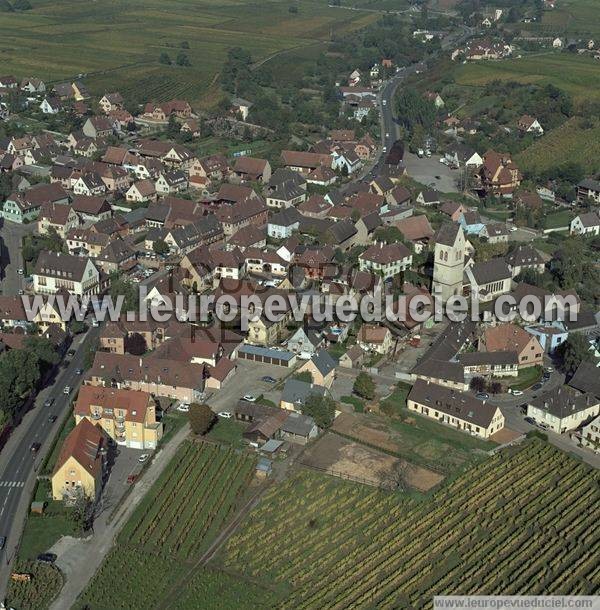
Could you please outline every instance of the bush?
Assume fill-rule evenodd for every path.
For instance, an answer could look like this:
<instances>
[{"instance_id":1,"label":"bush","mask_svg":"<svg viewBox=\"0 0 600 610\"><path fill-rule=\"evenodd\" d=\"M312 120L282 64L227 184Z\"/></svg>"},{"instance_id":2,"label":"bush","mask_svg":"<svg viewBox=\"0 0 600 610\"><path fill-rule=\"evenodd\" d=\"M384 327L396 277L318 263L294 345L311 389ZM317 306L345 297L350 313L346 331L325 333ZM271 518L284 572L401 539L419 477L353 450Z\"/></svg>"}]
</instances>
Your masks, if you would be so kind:
<instances>
[{"instance_id":1,"label":"bush","mask_svg":"<svg viewBox=\"0 0 600 610\"><path fill-rule=\"evenodd\" d=\"M189 414L190 425L193 432L198 435L204 435L209 430L216 419L216 416L208 405L204 404L193 403L190 407Z\"/></svg>"}]
</instances>

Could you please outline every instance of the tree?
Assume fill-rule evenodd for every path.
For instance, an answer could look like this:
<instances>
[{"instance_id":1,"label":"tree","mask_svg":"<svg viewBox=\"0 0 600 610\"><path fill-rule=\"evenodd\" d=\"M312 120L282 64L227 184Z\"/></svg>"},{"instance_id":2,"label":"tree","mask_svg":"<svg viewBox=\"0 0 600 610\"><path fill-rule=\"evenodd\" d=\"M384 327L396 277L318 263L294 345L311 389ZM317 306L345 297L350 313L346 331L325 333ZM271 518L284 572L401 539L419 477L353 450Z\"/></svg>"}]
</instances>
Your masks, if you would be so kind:
<instances>
[{"instance_id":1,"label":"tree","mask_svg":"<svg viewBox=\"0 0 600 610\"><path fill-rule=\"evenodd\" d=\"M502 392L502 385L499 381L494 381L489 384L488 388L490 393L494 394L498 394Z\"/></svg>"},{"instance_id":2,"label":"tree","mask_svg":"<svg viewBox=\"0 0 600 610\"><path fill-rule=\"evenodd\" d=\"M574 333L569 335L568 339L559 347L563 357L563 367L568 376L573 375L582 361L594 361L593 356L589 349L589 345L586 339L583 335Z\"/></svg>"},{"instance_id":3,"label":"tree","mask_svg":"<svg viewBox=\"0 0 600 610\"><path fill-rule=\"evenodd\" d=\"M24 341L24 348L36 357L38 364L38 368L44 369L57 363L58 361L58 355L54 346L50 341L44 337L36 336L27 336Z\"/></svg>"},{"instance_id":4,"label":"tree","mask_svg":"<svg viewBox=\"0 0 600 610\"><path fill-rule=\"evenodd\" d=\"M167 255L170 250L170 249L167 243L163 240L156 240L153 244L153 250L156 254L161 255Z\"/></svg>"},{"instance_id":5,"label":"tree","mask_svg":"<svg viewBox=\"0 0 600 610\"><path fill-rule=\"evenodd\" d=\"M311 394L306 400L301 410L303 414L310 416L314 419L316 424L321 428L329 428L335 415L335 411L336 403L330 396L321 396L317 394Z\"/></svg>"},{"instance_id":6,"label":"tree","mask_svg":"<svg viewBox=\"0 0 600 610\"><path fill-rule=\"evenodd\" d=\"M407 129L411 130L418 125L426 129L431 128L434 124L436 118L437 112L435 105L432 101L426 99L415 89L411 87L407 87L402 89L397 98L396 105L399 122Z\"/></svg>"},{"instance_id":7,"label":"tree","mask_svg":"<svg viewBox=\"0 0 600 610\"><path fill-rule=\"evenodd\" d=\"M147 350L147 345L146 340L143 335L139 333L133 332L135 333L128 334L125 340L125 351L132 355L143 355Z\"/></svg>"},{"instance_id":8,"label":"tree","mask_svg":"<svg viewBox=\"0 0 600 610\"><path fill-rule=\"evenodd\" d=\"M312 374L308 371L304 371L294 375L293 378L297 380L303 381L307 383L313 383L313 378Z\"/></svg>"},{"instance_id":9,"label":"tree","mask_svg":"<svg viewBox=\"0 0 600 610\"><path fill-rule=\"evenodd\" d=\"M470 386L469 384L470 389L476 392L481 392L485 390L486 384L485 379L481 377L474 377L471 379Z\"/></svg>"},{"instance_id":10,"label":"tree","mask_svg":"<svg viewBox=\"0 0 600 610\"><path fill-rule=\"evenodd\" d=\"M359 396L368 400L372 400L375 396L375 392L376 386L371 376L364 372L360 372L356 378L353 387L353 392Z\"/></svg>"},{"instance_id":11,"label":"tree","mask_svg":"<svg viewBox=\"0 0 600 610\"><path fill-rule=\"evenodd\" d=\"M188 56L185 52L181 51L177 54L176 60L176 64L179 66L190 66L191 64L190 60Z\"/></svg>"},{"instance_id":12,"label":"tree","mask_svg":"<svg viewBox=\"0 0 600 610\"><path fill-rule=\"evenodd\" d=\"M76 335L85 332L86 328L87 328L86 324L82 321L76 320L77 319L70 321L70 329L72 334Z\"/></svg>"},{"instance_id":13,"label":"tree","mask_svg":"<svg viewBox=\"0 0 600 610\"><path fill-rule=\"evenodd\" d=\"M118 296L123 295L123 311L134 311L138 308L139 298L139 292L132 282L122 277L119 272L113 272L110 276L111 281L109 291L109 295L113 302L116 302Z\"/></svg>"},{"instance_id":14,"label":"tree","mask_svg":"<svg viewBox=\"0 0 600 610\"><path fill-rule=\"evenodd\" d=\"M190 425L193 432L198 435L204 435L210 428L213 424L216 418L215 415L209 406L205 404L194 403L190 405L189 418Z\"/></svg>"},{"instance_id":15,"label":"tree","mask_svg":"<svg viewBox=\"0 0 600 610\"><path fill-rule=\"evenodd\" d=\"M171 65L172 61L170 57L166 52L162 52L159 57L159 63L163 64L164 65Z\"/></svg>"}]
</instances>

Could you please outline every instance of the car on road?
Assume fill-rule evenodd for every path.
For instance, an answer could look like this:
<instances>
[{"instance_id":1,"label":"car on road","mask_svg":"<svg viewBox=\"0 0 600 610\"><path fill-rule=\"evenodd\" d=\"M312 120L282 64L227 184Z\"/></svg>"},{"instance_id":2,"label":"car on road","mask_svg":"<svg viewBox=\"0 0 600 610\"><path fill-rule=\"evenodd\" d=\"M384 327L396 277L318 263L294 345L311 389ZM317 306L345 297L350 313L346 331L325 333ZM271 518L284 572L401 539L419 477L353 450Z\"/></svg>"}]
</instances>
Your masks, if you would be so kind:
<instances>
[{"instance_id":1,"label":"car on road","mask_svg":"<svg viewBox=\"0 0 600 610\"><path fill-rule=\"evenodd\" d=\"M57 560L57 555L54 553L47 552L41 554L37 556L37 561L43 562L46 563L53 563Z\"/></svg>"},{"instance_id":2,"label":"car on road","mask_svg":"<svg viewBox=\"0 0 600 610\"><path fill-rule=\"evenodd\" d=\"M508 392L514 396L521 396L523 395L523 391L516 389L509 388Z\"/></svg>"},{"instance_id":3,"label":"car on road","mask_svg":"<svg viewBox=\"0 0 600 610\"><path fill-rule=\"evenodd\" d=\"M537 383L531 388L534 392L535 391L542 389L543 385L542 383Z\"/></svg>"},{"instance_id":4,"label":"car on road","mask_svg":"<svg viewBox=\"0 0 600 610\"><path fill-rule=\"evenodd\" d=\"M49 407L53 405L54 404L54 400L53 398L49 398L45 400L43 404L44 407Z\"/></svg>"},{"instance_id":5,"label":"car on road","mask_svg":"<svg viewBox=\"0 0 600 610\"><path fill-rule=\"evenodd\" d=\"M387 105L387 101L388 100L384 99L382 101L383 106L386 106Z\"/></svg>"},{"instance_id":6,"label":"car on road","mask_svg":"<svg viewBox=\"0 0 600 610\"><path fill-rule=\"evenodd\" d=\"M177 411L181 412L185 412L185 413L189 412L190 408L190 405L187 403L182 403L177 406Z\"/></svg>"},{"instance_id":7,"label":"car on road","mask_svg":"<svg viewBox=\"0 0 600 610\"><path fill-rule=\"evenodd\" d=\"M94 319L92 321L92 326L96 328L97 327L99 327L99 323L98 320Z\"/></svg>"},{"instance_id":8,"label":"car on road","mask_svg":"<svg viewBox=\"0 0 600 610\"><path fill-rule=\"evenodd\" d=\"M50 415L48 419L49 422L52 423L56 422L57 418L57 416L55 415Z\"/></svg>"},{"instance_id":9,"label":"car on road","mask_svg":"<svg viewBox=\"0 0 600 610\"><path fill-rule=\"evenodd\" d=\"M545 370L547 373L551 373L554 372L554 368L551 366L547 366L545 369Z\"/></svg>"},{"instance_id":10,"label":"car on road","mask_svg":"<svg viewBox=\"0 0 600 610\"><path fill-rule=\"evenodd\" d=\"M0 536L0 550L4 549L4 548L6 544L6 537L4 536Z\"/></svg>"},{"instance_id":11,"label":"car on road","mask_svg":"<svg viewBox=\"0 0 600 610\"><path fill-rule=\"evenodd\" d=\"M509 231L511 232L515 232L519 229L516 228L518 227L513 226L509 227Z\"/></svg>"},{"instance_id":12,"label":"car on road","mask_svg":"<svg viewBox=\"0 0 600 610\"><path fill-rule=\"evenodd\" d=\"M382 152L386 153L387 151L387 146L383 146L382 148Z\"/></svg>"},{"instance_id":13,"label":"car on road","mask_svg":"<svg viewBox=\"0 0 600 610\"><path fill-rule=\"evenodd\" d=\"M424 150L421 148L420 147L417 151L417 155L419 158L423 158L424 154Z\"/></svg>"},{"instance_id":14,"label":"car on road","mask_svg":"<svg viewBox=\"0 0 600 610\"><path fill-rule=\"evenodd\" d=\"M389 139L390 135L391 134L387 133L385 135L386 139Z\"/></svg>"},{"instance_id":15,"label":"car on road","mask_svg":"<svg viewBox=\"0 0 600 610\"><path fill-rule=\"evenodd\" d=\"M138 462L143 463L148 459L149 455L150 454L141 454L138 458Z\"/></svg>"},{"instance_id":16,"label":"car on road","mask_svg":"<svg viewBox=\"0 0 600 610\"><path fill-rule=\"evenodd\" d=\"M77 368L79 369L76 369L75 373L78 375L82 375L84 371L82 368Z\"/></svg>"},{"instance_id":17,"label":"car on road","mask_svg":"<svg viewBox=\"0 0 600 610\"><path fill-rule=\"evenodd\" d=\"M33 442L30 447L30 451L33 453L37 453L39 450L41 446L41 443L37 442Z\"/></svg>"},{"instance_id":18,"label":"car on road","mask_svg":"<svg viewBox=\"0 0 600 610\"><path fill-rule=\"evenodd\" d=\"M530 417L526 417L525 416L524 421L532 425L536 425L536 424L535 420Z\"/></svg>"},{"instance_id":19,"label":"car on road","mask_svg":"<svg viewBox=\"0 0 600 610\"><path fill-rule=\"evenodd\" d=\"M18 295L21 296L25 294L25 293L23 289L19 289L18 291Z\"/></svg>"},{"instance_id":20,"label":"car on road","mask_svg":"<svg viewBox=\"0 0 600 610\"><path fill-rule=\"evenodd\" d=\"M480 392L476 394L476 398L481 400L485 400L489 399L489 394L488 394L484 392Z\"/></svg>"},{"instance_id":21,"label":"car on road","mask_svg":"<svg viewBox=\"0 0 600 610\"><path fill-rule=\"evenodd\" d=\"M245 394L242 399L248 402L256 402L257 398L257 397L252 394Z\"/></svg>"},{"instance_id":22,"label":"car on road","mask_svg":"<svg viewBox=\"0 0 600 610\"><path fill-rule=\"evenodd\" d=\"M65 386L63 390L63 394L68 395L71 393L71 387L69 386Z\"/></svg>"},{"instance_id":23,"label":"car on road","mask_svg":"<svg viewBox=\"0 0 600 610\"><path fill-rule=\"evenodd\" d=\"M264 376L260 379L264 382L271 384L276 383L277 380L274 378L270 376Z\"/></svg>"},{"instance_id":24,"label":"car on road","mask_svg":"<svg viewBox=\"0 0 600 610\"><path fill-rule=\"evenodd\" d=\"M24 275L24 270L22 268L18 268L17 270L17 274L20 275Z\"/></svg>"},{"instance_id":25,"label":"car on road","mask_svg":"<svg viewBox=\"0 0 600 610\"><path fill-rule=\"evenodd\" d=\"M218 412L218 416L225 419L230 419L233 417L232 414L233 413L222 411L220 412Z\"/></svg>"},{"instance_id":26,"label":"car on road","mask_svg":"<svg viewBox=\"0 0 600 610\"><path fill-rule=\"evenodd\" d=\"M72 357L75 355L76 351L75 349L71 349L67 351L67 356Z\"/></svg>"}]
</instances>

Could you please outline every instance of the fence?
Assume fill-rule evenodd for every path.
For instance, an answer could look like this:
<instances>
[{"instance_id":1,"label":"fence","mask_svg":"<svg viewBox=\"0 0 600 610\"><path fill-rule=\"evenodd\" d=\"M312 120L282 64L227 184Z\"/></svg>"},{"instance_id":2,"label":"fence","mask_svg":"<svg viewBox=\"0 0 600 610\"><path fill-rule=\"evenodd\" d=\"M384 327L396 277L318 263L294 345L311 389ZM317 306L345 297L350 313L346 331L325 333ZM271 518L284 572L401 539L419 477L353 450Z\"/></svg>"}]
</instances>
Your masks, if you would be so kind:
<instances>
[{"instance_id":1,"label":"fence","mask_svg":"<svg viewBox=\"0 0 600 610\"><path fill-rule=\"evenodd\" d=\"M339 478L350 481L367 485L388 491L393 491L394 488L392 484L388 482L379 481L374 479L369 479L349 474L345 472L333 470L334 469L320 467L304 462L297 462L301 465L313 470Z\"/></svg>"}]
</instances>

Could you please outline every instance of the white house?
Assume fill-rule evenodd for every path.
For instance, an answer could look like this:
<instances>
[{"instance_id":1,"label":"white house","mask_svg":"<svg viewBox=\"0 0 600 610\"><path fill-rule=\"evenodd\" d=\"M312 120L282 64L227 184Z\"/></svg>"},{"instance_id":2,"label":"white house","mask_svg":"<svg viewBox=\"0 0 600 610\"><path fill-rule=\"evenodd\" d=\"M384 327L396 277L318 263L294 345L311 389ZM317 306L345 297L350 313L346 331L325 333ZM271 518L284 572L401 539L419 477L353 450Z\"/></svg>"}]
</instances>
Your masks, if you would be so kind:
<instances>
[{"instance_id":1,"label":"white house","mask_svg":"<svg viewBox=\"0 0 600 610\"><path fill-rule=\"evenodd\" d=\"M48 251L42 251L39 256L33 276L33 286L35 294L54 294L62 289L77 297L96 294L100 291L100 276L98 270L90 258L74 256L67 254Z\"/></svg>"},{"instance_id":2,"label":"white house","mask_svg":"<svg viewBox=\"0 0 600 610\"><path fill-rule=\"evenodd\" d=\"M595 211L592 212L584 213L577 216L570 222L570 235L592 235L596 236L600 234L600 215Z\"/></svg>"},{"instance_id":3,"label":"white house","mask_svg":"<svg viewBox=\"0 0 600 610\"><path fill-rule=\"evenodd\" d=\"M380 274L384 280L394 276L410 268L412 264L412 254L408 248L402 243L395 243L389 244L379 243L370 247L359 256L359 266L361 271L369 271Z\"/></svg>"}]
</instances>

